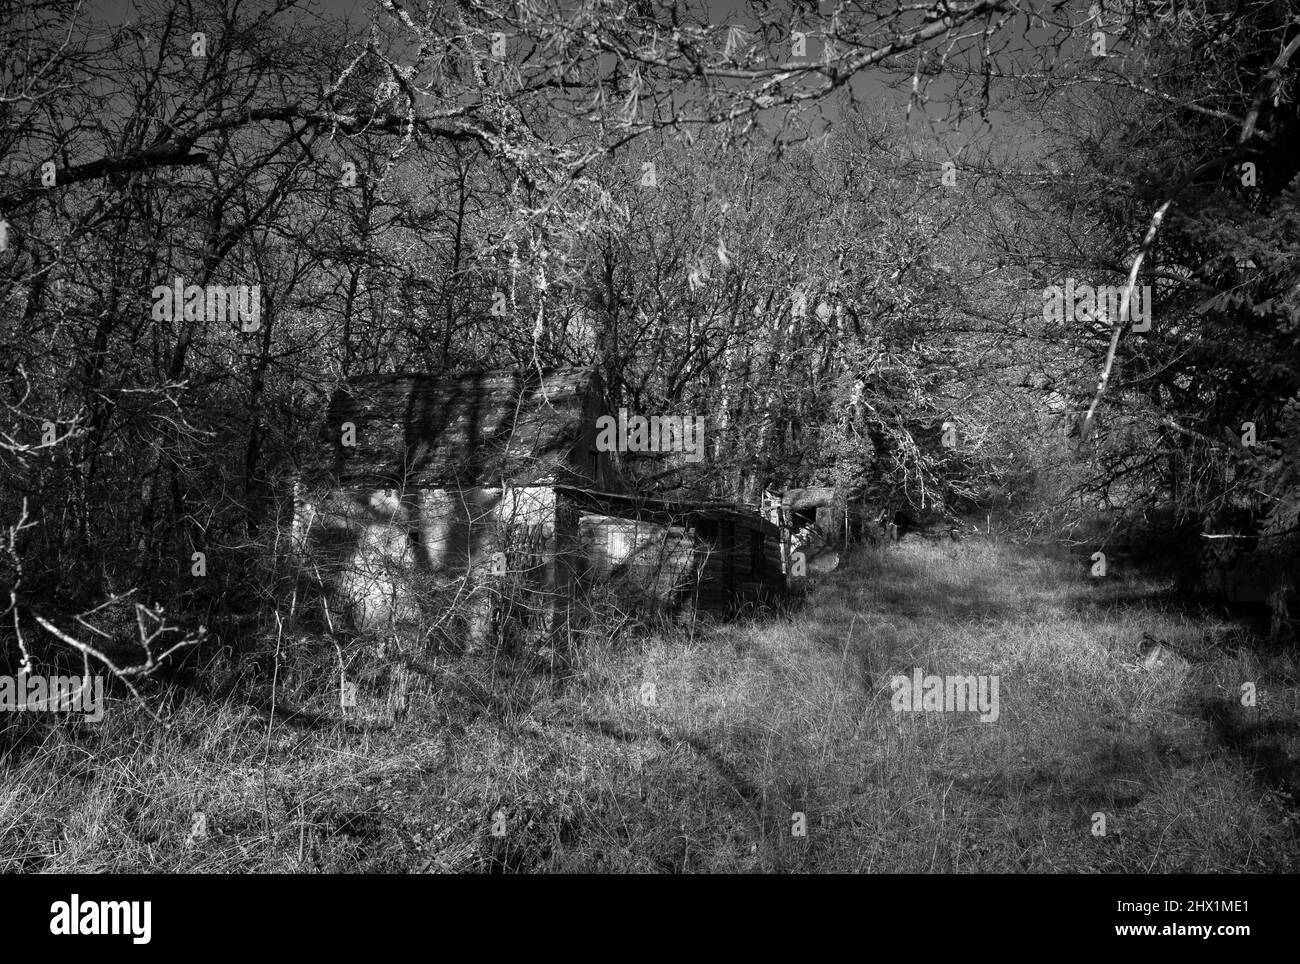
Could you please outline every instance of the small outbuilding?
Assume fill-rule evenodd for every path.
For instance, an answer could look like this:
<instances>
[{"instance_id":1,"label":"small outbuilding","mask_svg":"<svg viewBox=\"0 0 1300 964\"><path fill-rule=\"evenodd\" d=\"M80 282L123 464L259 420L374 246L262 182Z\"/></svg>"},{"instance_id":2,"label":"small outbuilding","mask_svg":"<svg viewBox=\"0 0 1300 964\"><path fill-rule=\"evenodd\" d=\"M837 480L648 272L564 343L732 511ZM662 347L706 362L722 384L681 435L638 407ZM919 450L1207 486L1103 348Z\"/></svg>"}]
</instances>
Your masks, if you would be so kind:
<instances>
[{"instance_id":1,"label":"small outbuilding","mask_svg":"<svg viewBox=\"0 0 1300 964\"><path fill-rule=\"evenodd\" d=\"M601 381L591 369L509 370L438 374L371 375L354 378L335 393L318 440L302 467L295 489L293 540L302 573L325 592L332 613L359 629L379 630L430 623L453 613L467 618L470 639L482 639L510 618L536 629L553 630L567 618L576 597L599 583L610 583L630 605L675 606L691 603L717 608L745 599L770 599L785 592L786 531L755 511L723 502L655 499L629 492L620 479L615 455L597 448L597 420L604 411Z\"/></svg>"}]
</instances>

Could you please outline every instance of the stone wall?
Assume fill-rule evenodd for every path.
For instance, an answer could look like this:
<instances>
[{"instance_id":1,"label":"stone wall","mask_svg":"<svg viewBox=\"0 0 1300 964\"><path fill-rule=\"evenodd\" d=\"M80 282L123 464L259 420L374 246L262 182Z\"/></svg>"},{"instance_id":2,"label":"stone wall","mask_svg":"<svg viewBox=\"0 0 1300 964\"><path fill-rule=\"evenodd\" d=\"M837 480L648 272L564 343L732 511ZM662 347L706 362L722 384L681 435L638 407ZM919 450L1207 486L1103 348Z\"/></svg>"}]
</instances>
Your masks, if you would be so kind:
<instances>
[{"instance_id":1,"label":"stone wall","mask_svg":"<svg viewBox=\"0 0 1300 964\"><path fill-rule=\"evenodd\" d=\"M572 513L557 513L555 492L546 486L509 489L478 487L464 489L432 488L410 490L343 487L312 494L298 493L293 530L294 549L304 574L324 591L332 614L359 632L417 628L455 609L469 616L473 638L485 635L506 598L510 608L554 608L554 600L568 595L569 567L556 566L556 544L576 542L576 533L557 531L557 521L574 526Z\"/></svg>"}]
</instances>

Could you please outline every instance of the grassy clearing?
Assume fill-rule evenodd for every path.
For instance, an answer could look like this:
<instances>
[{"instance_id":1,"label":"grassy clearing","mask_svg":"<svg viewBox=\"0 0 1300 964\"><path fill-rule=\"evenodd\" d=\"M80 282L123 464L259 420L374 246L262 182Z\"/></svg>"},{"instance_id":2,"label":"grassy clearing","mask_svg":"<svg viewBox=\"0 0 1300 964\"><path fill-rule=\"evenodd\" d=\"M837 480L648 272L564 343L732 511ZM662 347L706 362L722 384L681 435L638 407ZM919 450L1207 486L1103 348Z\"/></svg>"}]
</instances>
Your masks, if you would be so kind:
<instances>
[{"instance_id":1,"label":"grassy clearing","mask_svg":"<svg viewBox=\"0 0 1300 964\"><path fill-rule=\"evenodd\" d=\"M1295 871L1300 864L1297 836L1300 697L1294 652L1260 655L1241 626L1181 611L1141 578L1091 582L1085 566L1020 546L906 543L848 559L799 612L779 617L661 628L642 637L588 640L569 656L467 657L441 662L410 686L409 714L395 727L372 722L395 686L381 669L362 677L360 719L338 719L336 650L327 641L288 634L278 640L277 701L321 711L267 722L275 640L253 659L208 668L209 694L173 689L165 732L129 704L115 702L101 725L61 723L6 754L0 784L0 870L93 871L601 871L1136 872ZM1001 718L986 725L969 714L895 714L888 681L915 667L934 674L998 674ZM1154 667L1141 664L1137 648L1144 631L1175 645ZM1258 707L1240 707L1239 686L1256 682ZM187 842L196 810L207 815L207 835ZM1107 836L1090 833L1095 812L1107 814ZM807 837L791 835L795 812L806 814Z\"/></svg>"}]
</instances>

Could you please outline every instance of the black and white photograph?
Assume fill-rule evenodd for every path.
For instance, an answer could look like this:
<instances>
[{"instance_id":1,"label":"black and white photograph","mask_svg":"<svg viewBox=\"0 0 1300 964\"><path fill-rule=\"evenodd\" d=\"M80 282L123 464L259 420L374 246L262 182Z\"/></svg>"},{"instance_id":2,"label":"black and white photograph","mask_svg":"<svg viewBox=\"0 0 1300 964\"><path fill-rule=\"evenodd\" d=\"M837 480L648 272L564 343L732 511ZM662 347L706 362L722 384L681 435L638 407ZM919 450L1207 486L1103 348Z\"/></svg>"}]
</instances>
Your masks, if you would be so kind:
<instances>
[{"instance_id":1,"label":"black and white photograph","mask_svg":"<svg viewBox=\"0 0 1300 964\"><path fill-rule=\"evenodd\" d=\"M830 875L1023 878L1143 879L1139 889L1105 891L1087 917L1114 944L1157 933L1222 943L1251 935L1251 910L1233 878L1300 871L1300 1L1266 0L0 0L0 873L72 881L23 925L35 933L149 943L148 902L112 902L117 875ZM1206 891L1161 885L1216 874Z\"/></svg>"}]
</instances>

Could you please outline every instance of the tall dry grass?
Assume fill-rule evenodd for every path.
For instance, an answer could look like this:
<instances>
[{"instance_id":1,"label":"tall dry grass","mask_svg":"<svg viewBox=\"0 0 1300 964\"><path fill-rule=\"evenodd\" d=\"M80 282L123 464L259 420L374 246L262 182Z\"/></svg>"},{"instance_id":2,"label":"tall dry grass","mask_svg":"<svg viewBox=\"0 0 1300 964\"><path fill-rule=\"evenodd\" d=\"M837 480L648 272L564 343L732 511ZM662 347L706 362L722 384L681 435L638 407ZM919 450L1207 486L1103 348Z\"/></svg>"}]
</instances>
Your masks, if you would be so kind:
<instances>
[{"instance_id":1,"label":"tall dry grass","mask_svg":"<svg viewBox=\"0 0 1300 964\"><path fill-rule=\"evenodd\" d=\"M0 870L104 871L562 871L1175 872L1296 870L1298 672L1294 652L1262 652L1244 626L1177 606L1156 581L1123 572L1097 583L1082 564L1034 548L986 543L905 543L852 556L797 611L744 619L666 622L641 632L597 627L569 647L428 657L402 680L408 712L396 725L384 711L396 683L379 640L355 640L343 655L360 686L356 709L338 707L338 656L331 642L303 631L287 631L252 657L205 667L207 685L160 692L171 727L162 731L129 702L114 702L102 724L16 722L29 736L8 744L0 773ZM1000 719L989 724L963 713L896 714L890 704L890 677L925 672L999 676ZM1139 649L1144 632L1169 644L1149 667ZM1243 682L1257 684L1257 706L1239 704ZM1106 836L1093 834L1096 813L1106 814ZM807 836L791 833L803 813Z\"/></svg>"}]
</instances>

